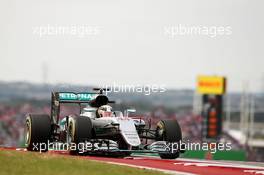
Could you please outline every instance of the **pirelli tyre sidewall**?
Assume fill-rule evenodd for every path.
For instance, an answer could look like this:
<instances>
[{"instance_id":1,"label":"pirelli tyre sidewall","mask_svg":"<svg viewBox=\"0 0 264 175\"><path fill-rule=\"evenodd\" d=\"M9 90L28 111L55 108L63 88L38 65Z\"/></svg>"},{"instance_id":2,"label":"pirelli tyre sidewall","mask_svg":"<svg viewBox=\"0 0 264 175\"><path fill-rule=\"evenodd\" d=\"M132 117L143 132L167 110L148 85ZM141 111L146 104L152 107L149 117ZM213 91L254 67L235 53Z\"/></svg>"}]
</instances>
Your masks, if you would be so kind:
<instances>
[{"instance_id":1,"label":"pirelli tyre sidewall","mask_svg":"<svg viewBox=\"0 0 264 175\"><path fill-rule=\"evenodd\" d=\"M48 140L50 139L51 133L51 123L49 115L43 114L28 114L27 116L26 114L25 133L25 144L26 148L30 151L39 151L44 152L48 150Z\"/></svg>"},{"instance_id":2,"label":"pirelli tyre sidewall","mask_svg":"<svg viewBox=\"0 0 264 175\"><path fill-rule=\"evenodd\" d=\"M75 121L74 117L70 116L68 122L68 131L67 140L69 144L74 142L75 132Z\"/></svg>"},{"instance_id":3,"label":"pirelli tyre sidewall","mask_svg":"<svg viewBox=\"0 0 264 175\"><path fill-rule=\"evenodd\" d=\"M68 140L69 144L76 144L77 148L79 143L85 143L85 141L89 141L93 136L93 128L91 119L89 117L77 116L76 117L72 116L70 118L69 116L68 131ZM77 150L69 150L71 154L76 154L80 153L80 150L76 149Z\"/></svg>"},{"instance_id":4,"label":"pirelli tyre sidewall","mask_svg":"<svg viewBox=\"0 0 264 175\"><path fill-rule=\"evenodd\" d=\"M172 143L179 143L182 139L182 134L181 129L177 121L178 120L162 120L157 123L156 134L156 141L166 141ZM177 153L165 153L167 154L161 153L159 154L162 159L174 159L178 157L179 157L179 152L175 152Z\"/></svg>"}]
</instances>

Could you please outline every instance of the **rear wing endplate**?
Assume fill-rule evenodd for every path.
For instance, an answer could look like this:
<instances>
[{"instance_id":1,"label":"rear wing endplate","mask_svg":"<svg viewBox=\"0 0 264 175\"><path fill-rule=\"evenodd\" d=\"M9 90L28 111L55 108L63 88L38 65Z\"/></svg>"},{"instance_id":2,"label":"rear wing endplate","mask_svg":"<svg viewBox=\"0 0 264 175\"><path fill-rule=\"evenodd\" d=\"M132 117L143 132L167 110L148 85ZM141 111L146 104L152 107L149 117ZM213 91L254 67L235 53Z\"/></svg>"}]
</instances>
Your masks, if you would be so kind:
<instances>
[{"instance_id":1,"label":"rear wing endplate","mask_svg":"<svg viewBox=\"0 0 264 175\"><path fill-rule=\"evenodd\" d=\"M58 124L60 111L60 104L63 103L75 103L80 105L84 103L88 103L95 99L99 94L100 93L90 92L83 92L79 93L71 92L52 92L51 96L51 114L52 122Z\"/></svg>"}]
</instances>

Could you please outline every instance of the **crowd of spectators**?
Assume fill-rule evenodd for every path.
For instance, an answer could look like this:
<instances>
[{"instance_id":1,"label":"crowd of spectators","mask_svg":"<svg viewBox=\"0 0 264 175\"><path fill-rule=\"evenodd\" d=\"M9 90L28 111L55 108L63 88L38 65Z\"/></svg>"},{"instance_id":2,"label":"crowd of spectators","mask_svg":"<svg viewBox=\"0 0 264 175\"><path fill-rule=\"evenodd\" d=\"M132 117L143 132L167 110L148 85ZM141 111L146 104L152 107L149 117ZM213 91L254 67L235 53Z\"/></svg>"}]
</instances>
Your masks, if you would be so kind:
<instances>
[{"instance_id":1,"label":"crowd of spectators","mask_svg":"<svg viewBox=\"0 0 264 175\"><path fill-rule=\"evenodd\" d=\"M20 146L23 144L24 138L24 129L25 115L28 113L37 113L39 112L44 113L42 112L47 113L50 111L49 107L42 107L44 108L34 107L26 102L26 104L22 104L14 106L7 105L3 104L0 104L0 145L3 146L8 146L15 147Z\"/></svg>"}]
</instances>

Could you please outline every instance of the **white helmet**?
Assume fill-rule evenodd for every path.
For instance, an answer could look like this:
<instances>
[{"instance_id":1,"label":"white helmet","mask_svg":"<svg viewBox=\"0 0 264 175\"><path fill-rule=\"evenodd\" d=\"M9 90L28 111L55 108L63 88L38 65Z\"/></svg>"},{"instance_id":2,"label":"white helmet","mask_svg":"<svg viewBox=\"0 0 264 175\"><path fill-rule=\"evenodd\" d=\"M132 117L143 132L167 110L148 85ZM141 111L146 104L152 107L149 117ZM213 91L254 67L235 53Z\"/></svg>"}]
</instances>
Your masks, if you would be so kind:
<instances>
[{"instance_id":1,"label":"white helmet","mask_svg":"<svg viewBox=\"0 0 264 175\"><path fill-rule=\"evenodd\" d=\"M96 115L98 118L103 117L111 117L112 115L112 107L108 105L104 105L100 106L97 110Z\"/></svg>"}]
</instances>

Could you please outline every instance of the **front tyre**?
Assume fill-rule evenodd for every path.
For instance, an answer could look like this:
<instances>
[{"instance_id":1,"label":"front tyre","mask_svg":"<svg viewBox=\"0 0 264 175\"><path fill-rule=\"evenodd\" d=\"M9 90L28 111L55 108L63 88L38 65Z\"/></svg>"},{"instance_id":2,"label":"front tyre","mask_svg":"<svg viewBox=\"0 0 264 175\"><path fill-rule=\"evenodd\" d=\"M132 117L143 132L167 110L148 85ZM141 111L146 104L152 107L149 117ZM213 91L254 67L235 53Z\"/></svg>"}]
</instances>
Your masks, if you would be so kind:
<instances>
[{"instance_id":1,"label":"front tyre","mask_svg":"<svg viewBox=\"0 0 264 175\"><path fill-rule=\"evenodd\" d=\"M156 141L165 141L171 143L180 143L180 142L182 139L182 134L181 129L177 121L178 120L162 120L157 123L156 134ZM179 151L178 151L174 153L161 153L159 154L162 159L174 159L179 157Z\"/></svg>"}]
</instances>

